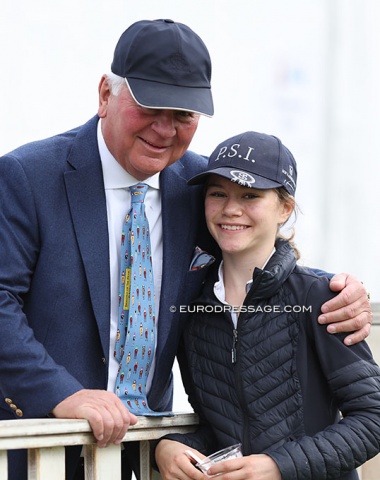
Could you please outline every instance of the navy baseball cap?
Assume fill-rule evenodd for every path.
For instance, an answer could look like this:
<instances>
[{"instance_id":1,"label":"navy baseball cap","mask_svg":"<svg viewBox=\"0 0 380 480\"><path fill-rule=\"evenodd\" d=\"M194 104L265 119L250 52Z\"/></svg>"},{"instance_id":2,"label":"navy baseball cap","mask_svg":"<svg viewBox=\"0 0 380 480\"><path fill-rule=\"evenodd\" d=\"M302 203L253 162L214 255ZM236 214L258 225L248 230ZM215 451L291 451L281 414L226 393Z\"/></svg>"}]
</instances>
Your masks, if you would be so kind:
<instances>
[{"instance_id":1,"label":"navy baseball cap","mask_svg":"<svg viewBox=\"0 0 380 480\"><path fill-rule=\"evenodd\" d=\"M199 36L186 25L167 19L143 20L131 25L121 36L115 49L111 70L114 74L125 78L131 92L137 103L148 108L181 110L194 112L208 116L213 116L214 110L211 89L211 61L209 53L204 43Z\"/></svg>"},{"instance_id":2,"label":"navy baseball cap","mask_svg":"<svg viewBox=\"0 0 380 480\"><path fill-rule=\"evenodd\" d=\"M204 183L207 177L211 174L220 175L243 186L259 189L268 189L284 187L290 195L294 196L296 188L297 174L297 166L293 156L277 137L252 131L248 131L228 139L218 145L209 158L208 166L206 171L193 177L188 181L189 185Z\"/></svg>"}]
</instances>

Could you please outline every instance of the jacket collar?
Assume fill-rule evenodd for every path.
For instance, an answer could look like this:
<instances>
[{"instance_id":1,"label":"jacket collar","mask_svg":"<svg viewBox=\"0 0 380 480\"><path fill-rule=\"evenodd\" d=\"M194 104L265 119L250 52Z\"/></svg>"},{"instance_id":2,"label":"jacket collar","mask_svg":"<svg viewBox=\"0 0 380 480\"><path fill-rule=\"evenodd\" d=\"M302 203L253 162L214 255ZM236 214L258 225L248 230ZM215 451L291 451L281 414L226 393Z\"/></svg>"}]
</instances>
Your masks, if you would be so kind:
<instances>
[{"instance_id":1,"label":"jacket collar","mask_svg":"<svg viewBox=\"0 0 380 480\"><path fill-rule=\"evenodd\" d=\"M275 245L276 251L269 260L264 269L255 268L252 278L251 287L247 295L247 302L256 299L268 298L274 295L291 274L294 269L296 264L296 260L293 248L285 239L278 238ZM210 267L209 275L203 293L195 303L204 302L210 302L210 299L217 301L214 292L214 286L219 277L219 266L215 264Z\"/></svg>"}]
</instances>

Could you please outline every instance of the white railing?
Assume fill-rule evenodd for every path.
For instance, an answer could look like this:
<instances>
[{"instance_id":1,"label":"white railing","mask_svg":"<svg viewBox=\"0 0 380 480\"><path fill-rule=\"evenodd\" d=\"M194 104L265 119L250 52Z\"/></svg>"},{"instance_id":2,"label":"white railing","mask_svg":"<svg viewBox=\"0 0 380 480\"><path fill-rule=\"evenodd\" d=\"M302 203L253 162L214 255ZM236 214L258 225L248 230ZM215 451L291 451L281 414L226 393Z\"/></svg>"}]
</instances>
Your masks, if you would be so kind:
<instances>
[{"instance_id":1,"label":"white railing","mask_svg":"<svg viewBox=\"0 0 380 480\"><path fill-rule=\"evenodd\" d=\"M65 446L83 445L83 450L86 480L121 480L121 446L111 445L104 449L98 449L87 420L53 419L20 419L0 422L0 480L8 480L7 450L18 449L28 449L28 480L65 480ZM159 438L165 434L179 432L183 433L193 430L197 422L197 416L192 413L184 413L169 417L140 417L137 425L131 427L123 439L124 442L133 441L140 441L140 467L142 480L150 480L161 478L156 472L152 471L149 452L149 441ZM380 456L379 455L359 469L361 480L378 480ZM380 339L377 331L380 324L380 303L373 303L372 308L374 315L374 324L373 333L369 338L376 348L380 348Z\"/></svg>"},{"instance_id":2,"label":"white railing","mask_svg":"<svg viewBox=\"0 0 380 480\"><path fill-rule=\"evenodd\" d=\"M121 480L121 446L111 445L106 448L97 448L87 420L53 419L20 419L0 422L0 480L8 480L7 450L18 449L28 449L28 480L65 480L65 446L82 445L85 464L85 480ZM142 480L151 480L160 476L152 471L149 452L149 441L159 438L165 434L179 432L183 433L193 430L197 422L197 416L191 412L168 417L139 417L139 423L130 428L122 441L140 441L140 467Z\"/></svg>"}]
</instances>

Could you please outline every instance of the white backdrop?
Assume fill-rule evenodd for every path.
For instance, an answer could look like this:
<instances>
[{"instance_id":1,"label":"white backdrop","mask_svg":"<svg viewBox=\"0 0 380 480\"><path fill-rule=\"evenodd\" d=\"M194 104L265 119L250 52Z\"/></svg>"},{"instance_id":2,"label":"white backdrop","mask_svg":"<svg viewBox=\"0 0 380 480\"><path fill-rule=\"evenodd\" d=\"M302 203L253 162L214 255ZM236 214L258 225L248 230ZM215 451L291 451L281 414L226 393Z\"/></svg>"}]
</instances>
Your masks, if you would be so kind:
<instances>
[{"instance_id":1,"label":"white backdrop","mask_svg":"<svg viewBox=\"0 0 380 480\"><path fill-rule=\"evenodd\" d=\"M122 31L135 21L142 19L170 18L188 24L202 37L209 49L213 62L213 88L216 114L213 119L203 118L191 147L199 153L208 154L223 139L245 130L256 130L279 136L295 155L299 168L297 200L302 210L296 225L296 239L306 264L334 272L349 271L365 282L374 300L380 301L380 291L377 280L380 258L378 245L380 214L378 187L380 172L378 140L380 129L380 29L380 2L375 0L193 0L186 2L175 0L33 0L0 0L0 90L2 94L2 114L0 118L0 155L20 144L55 134L83 123L97 112L97 86L102 74L109 71L114 47Z\"/></svg>"}]
</instances>

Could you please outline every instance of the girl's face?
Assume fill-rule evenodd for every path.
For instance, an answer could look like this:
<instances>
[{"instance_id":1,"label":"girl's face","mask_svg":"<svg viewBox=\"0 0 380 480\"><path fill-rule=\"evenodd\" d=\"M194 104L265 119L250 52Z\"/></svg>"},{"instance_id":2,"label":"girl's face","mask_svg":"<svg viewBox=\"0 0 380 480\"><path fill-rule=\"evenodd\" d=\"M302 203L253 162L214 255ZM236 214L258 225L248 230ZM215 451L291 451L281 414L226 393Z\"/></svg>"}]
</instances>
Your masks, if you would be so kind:
<instances>
[{"instance_id":1,"label":"girl's face","mask_svg":"<svg viewBox=\"0 0 380 480\"><path fill-rule=\"evenodd\" d=\"M289 203L281 202L274 189L262 190L241 186L219 175L210 175L207 186L205 201L205 212L208 229L219 245L223 253L235 255L245 253L258 253L273 248L277 234L279 226L287 220L292 212L293 206Z\"/></svg>"}]
</instances>

